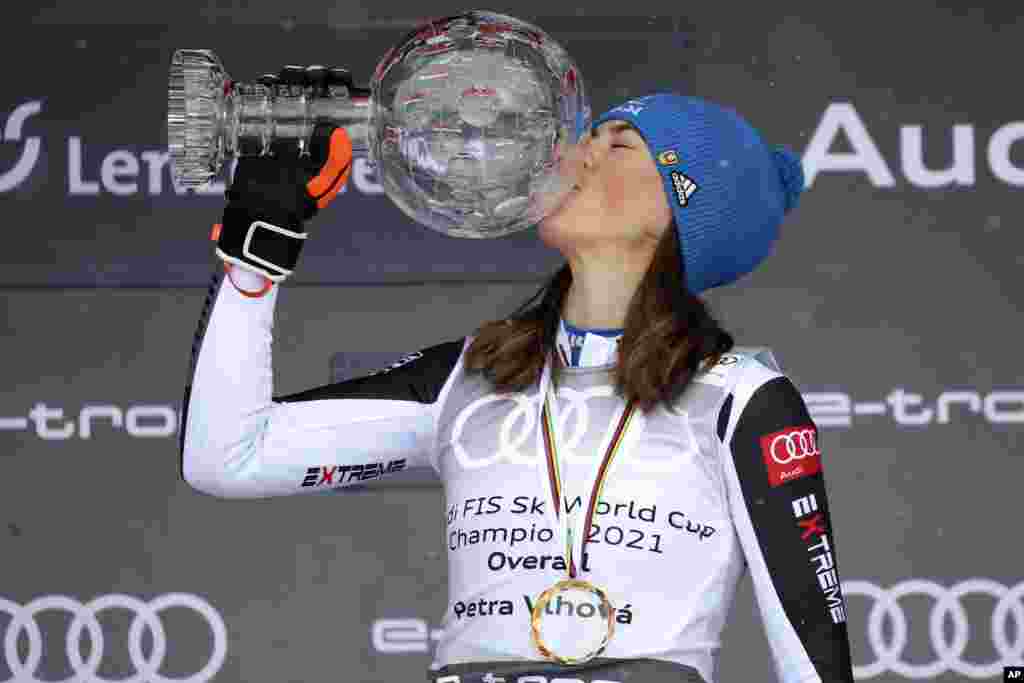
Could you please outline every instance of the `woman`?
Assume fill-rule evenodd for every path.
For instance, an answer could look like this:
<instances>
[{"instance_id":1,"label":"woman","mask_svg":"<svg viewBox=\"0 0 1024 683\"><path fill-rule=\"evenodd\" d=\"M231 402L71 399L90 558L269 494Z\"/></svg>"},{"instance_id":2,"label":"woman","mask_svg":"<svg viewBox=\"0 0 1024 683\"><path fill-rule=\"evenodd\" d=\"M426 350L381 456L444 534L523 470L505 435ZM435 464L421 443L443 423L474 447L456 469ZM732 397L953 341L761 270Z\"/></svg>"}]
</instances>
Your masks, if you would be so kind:
<instances>
[{"instance_id":1,"label":"woman","mask_svg":"<svg viewBox=\"0 0 1024 683\"><path fill-rule=\"evenodd\" d=\"M339 487L412 467L434 467L445 484L450 598L431 676L439 683L539 681L558 678L588 681L714 681L721 633L738 579L749 568L780 681L853 681L846 625L815 427L799 393L766 349L736 348L697 295L747 274L769 253L783 215L795 204L804 183L798 160L785 150L768 148L754 129L734 112L697 98L661 93L625 103L602 116L582 142L580 183L561 207L538 227L542 240L564 254L566 263L537 295L507 319L486 323L473 336L432 346L372 375L273 399L269 349L278 282L290 273L305 235L301 226L347 179L351 150L343 131L319 130L312 161L248 160L239 164L217 243L233 286L214 285L200 324L182 434L183 478L196 489L221 497L264 497ZM563 650L575 643L543 630L571 615L573 627L607 629L609 641L598 657L570 665ZM545 591L568 576L589 582L594 604ZM257 261L239 247L257 219L270 224Z\"/></svg>"}]
</instances>

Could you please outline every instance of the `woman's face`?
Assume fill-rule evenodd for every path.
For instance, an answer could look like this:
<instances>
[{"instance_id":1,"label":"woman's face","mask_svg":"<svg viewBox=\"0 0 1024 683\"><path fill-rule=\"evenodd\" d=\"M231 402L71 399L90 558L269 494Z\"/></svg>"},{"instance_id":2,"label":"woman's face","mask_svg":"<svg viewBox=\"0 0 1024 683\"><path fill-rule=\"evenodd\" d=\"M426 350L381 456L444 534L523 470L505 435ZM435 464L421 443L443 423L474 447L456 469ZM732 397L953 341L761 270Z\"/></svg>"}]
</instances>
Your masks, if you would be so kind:
<instances>
[{"instance_id":1,"label":"woman's face","mask_svg":"<svg viewBox=\"0 0 1024 683\"><path fill-rule=\"evenodd\" d=\"M670 223L672 215L654 159L641 135L632 125L624 121L610 120L584 135L566 163L577 164L578 184L559 208L539 224L539 235L547 245L565 251L595 244L620 243L625 249L649 242L654 247Z\"/></svg>"}]
</instances>

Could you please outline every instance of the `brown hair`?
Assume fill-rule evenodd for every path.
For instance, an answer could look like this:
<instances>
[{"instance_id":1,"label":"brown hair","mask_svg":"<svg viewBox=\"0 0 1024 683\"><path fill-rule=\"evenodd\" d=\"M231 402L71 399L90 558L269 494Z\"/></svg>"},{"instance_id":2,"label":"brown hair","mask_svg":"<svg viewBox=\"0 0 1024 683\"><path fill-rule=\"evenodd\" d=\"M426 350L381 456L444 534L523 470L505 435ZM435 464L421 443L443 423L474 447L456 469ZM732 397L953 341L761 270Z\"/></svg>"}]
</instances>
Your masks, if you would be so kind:
<instances>
[{"instance_id":1,"label":"brown hair","mask_svg":"<svg viewBox=\"0 0 1024 683\"><path fill-rule=\"evenodd\" d=\"M639 407L648 412L661 400L669 410L687 387L702 360L712 364L733 347L733 337L719 326L702 300L687 290L680 257L676 226L674 220L659 242L649 267L632 298L626 316L614 371L616 392L621 396L636 400ZM465 355L464 362L466 370L483 372L500 393L522 391L540 379L547 351L554 348L564 300L573 278L568 263L564 263L545 285L506 319L491 321L480 326ZM558 362L553 367L553 381L558 382L560 371Z\"/></svg>"}]
</instances>

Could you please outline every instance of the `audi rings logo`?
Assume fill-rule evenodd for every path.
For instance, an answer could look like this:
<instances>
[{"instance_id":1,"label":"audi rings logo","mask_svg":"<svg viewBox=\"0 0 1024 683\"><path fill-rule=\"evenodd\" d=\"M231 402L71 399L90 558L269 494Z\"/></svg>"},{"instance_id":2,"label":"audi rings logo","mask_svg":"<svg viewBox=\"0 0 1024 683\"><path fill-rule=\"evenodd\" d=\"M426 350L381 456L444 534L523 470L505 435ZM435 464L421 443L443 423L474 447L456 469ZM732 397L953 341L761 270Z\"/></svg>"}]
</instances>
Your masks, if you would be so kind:
<instances>
[{"instance_id":1,"label":"audi rings logo","mask_svg":"<svg viewBox=\"0 0 1024 683\"><path fill-rule=\"evenodd\" d=\"M0 613L11 615L3 640L3 661L12 674L11 678L0 679L0 683L92 683L108 681L112 683L204 683L213 679L225 661L227 645L226 627L219 613L208 602L194 595L175 593L158 597L148 603L131 596L118 594L103 596L84 604L65 596L46 596L35 599L23 606L0 597ZM159 673L167 651L168 644L160 613L170 608L185 608L199 614L211 629L213 637L213 651L205 665L189 676L169 677ZM108 610L127 610L135 615L128 630L128 653L135 673L129 677L103 678L97 673L104 654L105 636L97 615ZM44 653L44 635L36 621L37 615L49 611L68 613L71 617L65 640L66 655L73 675L65 679L39 678L37 672ZM23 660L19 653L18 644L23 633L29 646ZM148 630L152 645L148 657L143 650L143 634ZM82 630L87 632L90 645L87 657L82 654Z\"/></svg>"},{"instance_id":2,"label":"audi rings logo","mask_svg":"<svg viewBox=\"0 0 1024 683\"><path fill-rule=\"evenodd\" d=\"M975 578L965 580L949 588L927 580L916 579L904 581L886 590L864 581L843 581L842 590L847 599L859 595L872 601L867 617L867 639L875 658L872 663L853 667L855 678L870 678L891 671L910 679L930 678L952 671L966 677L979 679L999 676L1004 666L1024 665L1024 582L1009 588L993 580ZM995 598L996 605L991 616L991 629L993 644L1000 659L986 663L968 662L963 657L971 632L968 614L961 601L965 595L980 594ZM902 656L908 641L908 618L898 601L908 596L924 596L934 600L928 620L929 635L936 659L930 663L914 664L903 661ZM946 623L951 621L952 631L948 639Z\"/></svg>"},{"instance_id":3,"label":"audi rings logo","mask_svg":"<svg viewBox=\"0 0 1024 683\"><path fill-rule=\"evenodd\" d=\"M811 423L787 428L783 430L761 436L760 443L770 485L774 487L783 485L793 480L820 472L821 466L816 427Z\"/></svg>"},{"instance_id":4,"label":"audi rings logo","mask_svg":"<svg viewBox=\"0 0 1024 683\"><path fill-rule=\"evenodd\" d=\"M817 445L815 431L812 427L795 430L789 430L773 437L770 442L769 451L773 460L780 465L784 465L796 460L800 460L810 456L820 455Z\"/></svg>"},{"instance_id":5,"label":"audi rings logo","mask_svg":"<svg viewBox=\"0 0 1024 683\"><path fill-rule=\"evenodd\" d=\"M488 394L473 401L460 411L453 423L450 441L451 449L460 466L466 469L479 469L498 464L535 465L543 462L543 449L538 449L537 433L539 404L538 394L528 396L522 393ZM608 442L615 427L614 412L619 403L611 386L598 386L581 391L566 387L559 388L554 419L559 451L564 454L568 462L592 463L598 449L587 447L585 441L593 424L603 432L589 435L594 443ZM670 448L660 448L658 443L646 444L644 449L629 448L629 444L644 433L646 426L645 416L639 412L634 414L621 458L630 462L638 471L671 472L697 449L697 440L691 429L684 428L672 437L677 441Z\"/></svg>"}]
</instances>

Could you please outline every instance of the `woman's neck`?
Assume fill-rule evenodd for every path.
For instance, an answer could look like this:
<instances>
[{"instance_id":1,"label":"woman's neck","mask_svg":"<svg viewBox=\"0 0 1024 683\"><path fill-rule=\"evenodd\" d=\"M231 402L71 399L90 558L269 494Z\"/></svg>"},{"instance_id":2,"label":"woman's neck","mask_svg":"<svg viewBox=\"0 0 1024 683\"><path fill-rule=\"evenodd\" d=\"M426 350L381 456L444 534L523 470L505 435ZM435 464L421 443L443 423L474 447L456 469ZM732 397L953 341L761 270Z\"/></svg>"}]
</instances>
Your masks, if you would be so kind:
<instances>
[{"instance_id":1,"label":"woman's neck","mask_svg":"<svg viewBox=\"0 0 1024 683\"><path fill-rule=\"evenodd\" d=\"M577 263L571 265L573 278L563 306L562 317L574 327L586 329L624 329L626 316L633 296L646 271L648 263L636 268L623 267L629 264L618 263L616 267L590 263L585 266Z\"/></svg>"}]
</instances>

